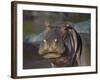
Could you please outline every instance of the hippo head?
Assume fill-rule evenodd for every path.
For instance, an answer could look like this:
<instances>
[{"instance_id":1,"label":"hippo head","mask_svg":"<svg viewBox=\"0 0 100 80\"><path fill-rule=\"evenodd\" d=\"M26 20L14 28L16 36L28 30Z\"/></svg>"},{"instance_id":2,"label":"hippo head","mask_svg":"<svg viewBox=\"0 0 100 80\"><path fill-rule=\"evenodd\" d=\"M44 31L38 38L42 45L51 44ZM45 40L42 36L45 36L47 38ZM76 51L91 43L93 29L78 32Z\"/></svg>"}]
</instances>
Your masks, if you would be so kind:
<instances>
[{"instance_id":1,"label":"hippo head","mask_svg":"<svg viewBox=\"0 0 100 80\"><path fill-rule=\"evenodd\" d=\"M66 66L66 64L70 65L71 61L70 58L71 60L71 56L73 56L74 50L73 48L72 50L72 44L74 44L72 41L71 43L69 37L68 40L66 40L66 34L67 35L68 33L67 28L71 26L68 24L60 26L52 26L47 22L45 22L45 31L44 29L45 35L43 39L40 44L39 49L39 55L46 59L50 59L54 65L59 66ZM66 41L67 41L67 45L66 42Z\"/></svg>"},{"instance_id":2,"label":"hippo head","mask_svg":"<svg viewBox=\"0 0 100 80\"><path fill-rule=\"evenodd\" d=\"M50 23L46 22L45 23L45 36L43 40L44 41L41 41L39 49L39 55L40 55L45 58L47 59L52 58L57 58L61 56L65 51L65 48L63 39L62 34L65 32L62 31L62 27L56 26L52 26L48 24Z\"/></svg>"}]
</instances>

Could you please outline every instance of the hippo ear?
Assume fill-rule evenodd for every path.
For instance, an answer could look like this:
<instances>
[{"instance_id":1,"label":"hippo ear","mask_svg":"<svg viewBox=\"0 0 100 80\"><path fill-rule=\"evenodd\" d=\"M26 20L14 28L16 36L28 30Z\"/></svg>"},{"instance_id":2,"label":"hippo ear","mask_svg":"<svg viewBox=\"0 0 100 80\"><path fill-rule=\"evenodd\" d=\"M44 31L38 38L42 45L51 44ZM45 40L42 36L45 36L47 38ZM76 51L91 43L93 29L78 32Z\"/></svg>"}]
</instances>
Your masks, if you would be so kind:
<instances>
[{"instance_id":1,"label":"hippo ear","mask_svg":"<svg viewBox=\"0 0 100 80\"><path fill-rule=\"evenodd\" d=\"M70 28L70 29L74 27L74 24L70 22L66 22L64 25L64 26L66 30Z\"/></svg>"},{"instance_id":2,"label":"hippo ear","mask_svg":"<svg viewBox=\"0 0 100 80\"><path fill-rule=\"evenodd\" d=\"M44 26L47 31L51 29L50 26L50 25L49 21L44 21Z\"/></svg>"},{"instance_id":3,"label":"hippo ear","mask_svg":"<svg viewBox=\"0 0 100 80\"><path fill-rule=\"evenodd\" d=\"M61 34L64 39L65 35L67 35L67 32L69 32L69 30L73 29L73 25L74 26L71 22L67 22L63 24L62 23L61 30Z\"/></svg>"}]
</instances>

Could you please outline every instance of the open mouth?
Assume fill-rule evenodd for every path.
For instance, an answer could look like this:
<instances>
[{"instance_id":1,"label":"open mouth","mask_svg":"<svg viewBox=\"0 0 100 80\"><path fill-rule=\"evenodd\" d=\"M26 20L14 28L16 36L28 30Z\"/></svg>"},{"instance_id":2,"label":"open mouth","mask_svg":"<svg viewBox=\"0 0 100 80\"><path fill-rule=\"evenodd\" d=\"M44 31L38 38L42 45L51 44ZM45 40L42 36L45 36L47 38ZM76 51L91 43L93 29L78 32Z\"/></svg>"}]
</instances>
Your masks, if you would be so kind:
<instances>
[{"instance_id":1,"label":"open mouth","mask_svg":"<svg viewBox=\"0 0 100 80\"><path fill-rule=\"evenodd\" d=\"M52 58L57 58L61 56L61 54L57 52L46 52L40 55L47 59Z\"/></svg>"}]
</instances>

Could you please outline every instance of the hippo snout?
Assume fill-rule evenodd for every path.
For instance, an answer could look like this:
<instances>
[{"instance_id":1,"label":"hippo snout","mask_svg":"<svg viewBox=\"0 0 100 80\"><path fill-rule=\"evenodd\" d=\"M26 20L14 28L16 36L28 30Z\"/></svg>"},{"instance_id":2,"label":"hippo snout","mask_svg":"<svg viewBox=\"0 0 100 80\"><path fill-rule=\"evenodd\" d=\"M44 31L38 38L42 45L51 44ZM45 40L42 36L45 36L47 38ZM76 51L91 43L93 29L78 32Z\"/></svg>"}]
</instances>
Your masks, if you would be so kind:
<instances>
[{"instance_id":1,"label":"hippo snout","mask_svg":"<svg viewBox=\"0 0 100 80\"><path fill-rule=\"evenodd\" d=\"M56 37L55 39L49 40L44 39L41 43L39 49L39 55L43 56L42 57L47 59L52 58L58 58L59 57L64 53L65 49L62 43L61 44L61 40L60 42Z\"/></svg>"}]
</instances>

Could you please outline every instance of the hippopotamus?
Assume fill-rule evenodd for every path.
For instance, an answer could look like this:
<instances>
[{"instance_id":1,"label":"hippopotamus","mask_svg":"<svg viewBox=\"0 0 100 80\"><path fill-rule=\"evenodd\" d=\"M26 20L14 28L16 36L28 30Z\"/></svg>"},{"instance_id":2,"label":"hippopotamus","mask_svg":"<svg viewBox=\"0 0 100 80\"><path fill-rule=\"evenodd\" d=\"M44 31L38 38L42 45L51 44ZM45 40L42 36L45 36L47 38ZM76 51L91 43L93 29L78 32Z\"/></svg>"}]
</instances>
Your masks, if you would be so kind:
<instances>
[{"instance_id":1,"label":"hippopotamus","mask_svg":"<svg viewBox=\"0 0 100 80\"><path fill-rule=\"evenodd\" d=\"M32 36L25 39L24 43L23 41L24 46L23 51L24 49L24 55L23 59L24 63L24 67L25 69L29 68L52 67L60 67L79 66L80 64L80 58L82 50L82 40L80 35L76 30L74 27L74 25L70 22L64 23L60 25L53 25L48 22L49 21L44 21L44 30L42 32L37 35L33 37ZM27 42L29 43L26 43ZM29 57L30 56L32 57Z\"/></svg>"},{"instance_id":2,"label":"hippopotamus","mask_svg":"<svg viewBox=\"0 0 100 80\"><path fill-rule=\"evenodd\" d=\"M82 47L82 40L80 36L74 28L73 24L69 23L66 23L59 26L53 26L49 24L50 23L46 21L44 22L45 30L43 32L43 36L41 36L41 40L39 42L38 52L39 56L40 56L45 59L50 60L52 67L63 67L74 66L78 66L80 64L80 60L79 59L81 55Z\"/></svg>"}]
</instances>

